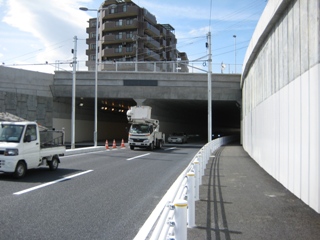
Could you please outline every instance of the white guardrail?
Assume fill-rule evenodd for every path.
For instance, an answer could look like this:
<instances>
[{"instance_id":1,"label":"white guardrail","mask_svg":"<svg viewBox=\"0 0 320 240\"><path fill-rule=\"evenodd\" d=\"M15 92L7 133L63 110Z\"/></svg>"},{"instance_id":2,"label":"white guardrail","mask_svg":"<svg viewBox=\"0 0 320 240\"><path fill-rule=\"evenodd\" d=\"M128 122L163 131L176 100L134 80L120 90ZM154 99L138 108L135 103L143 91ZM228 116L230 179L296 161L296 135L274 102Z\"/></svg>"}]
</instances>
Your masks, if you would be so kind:
<instances>
[{"instance_id":1,"label":"white guardrail","mask_svg":"<svg viewBox=\"0 0 320 240\"><path fill-rule=\"evenodd\" d=\"M134 239L135 240L182 240L187 240L187 228L195 227L195 201L199 200L199 187L202 183L202 176L204 175L206 166L212 153L221 146L235 140L235 136L228 136L219 138L212 141L203 146L194 157L186 169L181 174L173 184L148 218Z\"/></svg>"}]
</instances>

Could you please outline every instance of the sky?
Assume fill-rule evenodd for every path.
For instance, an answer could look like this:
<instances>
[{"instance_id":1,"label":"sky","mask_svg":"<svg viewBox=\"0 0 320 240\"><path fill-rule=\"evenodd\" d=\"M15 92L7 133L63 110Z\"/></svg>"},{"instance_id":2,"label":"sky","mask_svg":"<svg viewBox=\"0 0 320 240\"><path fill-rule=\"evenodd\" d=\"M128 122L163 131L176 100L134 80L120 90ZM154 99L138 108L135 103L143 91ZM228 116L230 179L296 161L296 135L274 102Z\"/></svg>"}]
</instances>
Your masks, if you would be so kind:
<instances>
[{"instance_id":1,"label":"sky","mask_svg":"<svg viewBox=\"0 0 320 240\"><path fill-rule=\"evenodd\" d=\"M0 64L5 66L53 74L55 70L72 71L73 54L71 50L77 46L77 70L86 71L85 62L88 58L85 54L87 47L85 40L88 36L86 32L89 18L96 18L96 11L81 11L78 7L87 7L93 9L98 9L104 0L0 0ZM138 5L145 8L156 17L158 23L172 25L177 39L177 50L187 53L190 63L194 68L190 72L207 72L208 49L206 45L208 33L211 32L212 54L212 73L241 73L244 56L257 23L267 3L267 0L173 0L132 0ZM78 41L73 41L76 35ZM224 68L220 68L223 62Z\"/></svg>"}]
</instances>

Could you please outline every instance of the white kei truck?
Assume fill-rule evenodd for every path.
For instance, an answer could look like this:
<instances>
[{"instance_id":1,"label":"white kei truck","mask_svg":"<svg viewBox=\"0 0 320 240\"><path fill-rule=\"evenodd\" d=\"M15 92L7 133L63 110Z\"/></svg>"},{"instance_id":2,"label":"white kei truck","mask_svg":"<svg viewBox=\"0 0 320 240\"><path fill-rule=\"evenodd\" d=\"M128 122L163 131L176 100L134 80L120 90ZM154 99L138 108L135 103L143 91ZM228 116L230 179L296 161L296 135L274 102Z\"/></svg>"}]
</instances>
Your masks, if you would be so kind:
<instances>
[{"instance_id":1,"label":"white kei truck","mask_svg":"<svg viewBox=\"0 0 320 240\"><path fill-rule=\"evenodd\" d=\"M128 121L131 125L129 130L128 141L131 150L134 150L135 147L140 148L146 148L152 150L155 148L162 148L165 142L165 134L159 131L160 126L159 124L159 120L151 119L151 106L132 106L127 112L127 117Z\"/></svg>"},{"instance_id":2,"label":"white kei truck","mask_svg":"<svg viewBox=\"0 0 320 240\"><path fill-rule=\"evenodd\" d=\"M8 113L0 113L0 119L5 119L4 121L0 121L0 172L13 174L14 178L20 178L24 177L28 169L37 168L44 165L47 165L51 171L56 170L60 162L59 156L65 155L66 148L64 144L64 131L50 130L37 124L36 122L27 121Z\"/></svg>"}]
</instances>

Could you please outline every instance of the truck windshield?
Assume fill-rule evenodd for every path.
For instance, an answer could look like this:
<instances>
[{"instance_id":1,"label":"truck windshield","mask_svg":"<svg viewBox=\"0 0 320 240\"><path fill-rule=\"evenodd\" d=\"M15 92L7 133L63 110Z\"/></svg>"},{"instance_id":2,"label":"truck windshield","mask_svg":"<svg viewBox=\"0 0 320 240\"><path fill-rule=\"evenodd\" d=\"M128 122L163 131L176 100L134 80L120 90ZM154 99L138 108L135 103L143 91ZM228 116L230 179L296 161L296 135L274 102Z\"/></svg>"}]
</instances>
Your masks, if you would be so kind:
<instances>
[{"instance_id":1,"label":"truck windshield","mask_svg":"<svg viewBox=\"0 0 320 240\"><path fill-rule=\"evenodd\" d=\"M1 124L0 127L0 141L3 142L20 142L20 141L24 127L23 125L9 124Z\"/></svg>"},{"instance_id":2,"label":"truck windshield","mask_svg":"<svg viewBox=\"0 0 320 240\"><path fill-rule=\"evenodd\" d=\"M129 133L150 133L150 126L146 124L133 124L130 129Z\"/></svg>"}]
</instances>

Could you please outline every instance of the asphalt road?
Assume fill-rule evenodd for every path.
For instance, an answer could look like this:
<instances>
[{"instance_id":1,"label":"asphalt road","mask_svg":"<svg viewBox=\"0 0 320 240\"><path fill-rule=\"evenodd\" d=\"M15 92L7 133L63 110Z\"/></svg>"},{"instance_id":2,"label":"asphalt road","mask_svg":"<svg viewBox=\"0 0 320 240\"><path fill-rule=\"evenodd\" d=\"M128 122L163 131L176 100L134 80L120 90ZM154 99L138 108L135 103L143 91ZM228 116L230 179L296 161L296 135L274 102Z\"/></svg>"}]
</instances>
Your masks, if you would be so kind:
<instances>
[{"instance_id":1,"label":"asphalt road","mask_svg":"<svg viewBox=\"0 0 320 240\"><path fill-rule=\"evenodd\" d=\"M145 221L174 181L187 166L198 151L203 145L187 144L179 145L167 145L163 149L154 151L121 149L108 151L103 151L62 157L58 171L50 172L47 167L28 171L27 176L20 180L15 180L11 176L0 174L0 239L60 239L101 239L116 240L133 239Z\"/></svg>"}]
</instances>

